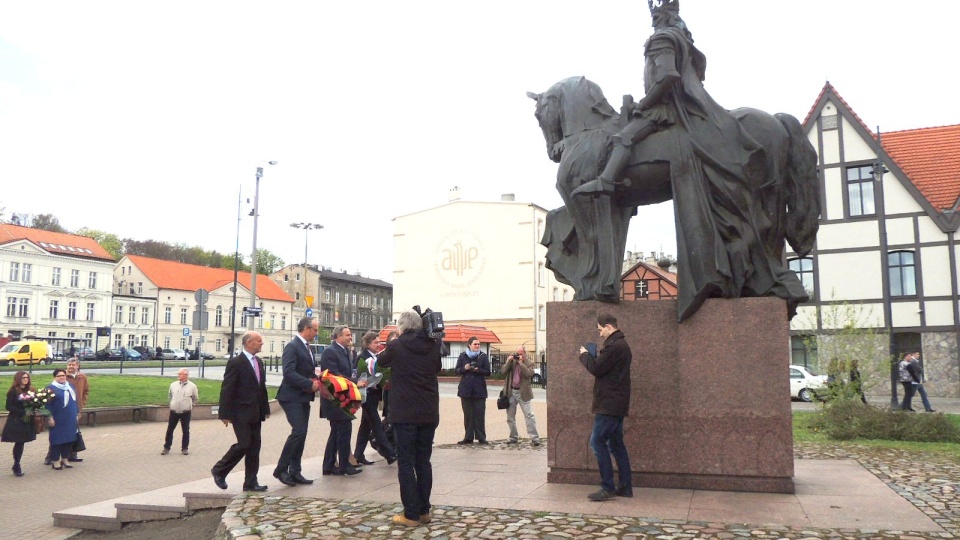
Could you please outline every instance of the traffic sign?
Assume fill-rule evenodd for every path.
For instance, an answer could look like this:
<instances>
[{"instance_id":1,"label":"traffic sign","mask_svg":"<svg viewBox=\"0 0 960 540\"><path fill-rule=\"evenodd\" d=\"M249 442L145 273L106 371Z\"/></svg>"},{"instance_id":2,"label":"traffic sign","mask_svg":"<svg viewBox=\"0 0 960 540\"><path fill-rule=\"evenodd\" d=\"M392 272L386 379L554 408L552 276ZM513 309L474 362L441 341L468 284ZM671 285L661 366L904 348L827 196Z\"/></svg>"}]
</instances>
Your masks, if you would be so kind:
<instances>
[{"instance_id":1,"label":"traffic sign","mask_svg":"<svg viewBox=\"0 0 960 540\"><path fill-rule=\"evenodd\" d=\"M207 303L209 295L208 291L200 287L195 293L195 299L198 304L202 306Z\"/></svg>"},{"instance_id":2,"label":"traffic sign","mask_svg":"<svg viewBox=\"0 0 960 540\"><path fill-rule=\"evenodd\" d=\"M309 318L312 317L313 313L313 312L312 308L307 308L305 312L305 316Z\"/></svg>"},{"instance_id":3,"label":"traffic sign","mask_svg":"<svg viewBox=\"0 0 960 540\"><path fill-rule=\"evenodd\" d=\"M253 317L260 316L262 312L262 308L258 307L244 306L243 311L247 312L248 315Z\"/></svg>"},{"instance_id":4,"label":"traffic sign","mask_svg":"<svg viewBox=\"0 0 960 540\"><path fill-rule=\"evenodd\" d=\"M182 335L185 336L190 336L190 328L188 327L184 327L182 331Z\"/></svg>"}]
</instances>

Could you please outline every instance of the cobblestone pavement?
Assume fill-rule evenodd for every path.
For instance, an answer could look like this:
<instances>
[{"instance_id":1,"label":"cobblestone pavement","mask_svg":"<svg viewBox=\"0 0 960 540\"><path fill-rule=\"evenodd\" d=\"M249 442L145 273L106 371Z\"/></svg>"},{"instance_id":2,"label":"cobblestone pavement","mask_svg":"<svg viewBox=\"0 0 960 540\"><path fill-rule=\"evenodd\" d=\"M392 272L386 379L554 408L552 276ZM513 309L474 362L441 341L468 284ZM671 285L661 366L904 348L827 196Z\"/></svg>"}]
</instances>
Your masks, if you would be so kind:
<instances>
[{"instance_id":1,"label":"cobblestone pavement","mask_svg":"<svg viewBox=\"0 0 960 540\"><path fill-rule=\"evenodd\" d=\"M944 533L859 529L829 529L756 526L626 517L588 516L577 514L444 506L435 506L430 524L410 528L391 524L392 515L402 512L402 506L354 500L316 499L270 496L239 497L225 510L219 538L250 539L404 538L429 540L462 538L623 539L641 538L672 539L700 538L725 539L935 539L960 537L960 459L943 454L884 449L851 445L797 444L797 459L854 459L945 529ZM510 448L503 443L487 447L490 451ZM518 451L542 451L543 447L525 447Z\"/></svg>"}]
</instances>

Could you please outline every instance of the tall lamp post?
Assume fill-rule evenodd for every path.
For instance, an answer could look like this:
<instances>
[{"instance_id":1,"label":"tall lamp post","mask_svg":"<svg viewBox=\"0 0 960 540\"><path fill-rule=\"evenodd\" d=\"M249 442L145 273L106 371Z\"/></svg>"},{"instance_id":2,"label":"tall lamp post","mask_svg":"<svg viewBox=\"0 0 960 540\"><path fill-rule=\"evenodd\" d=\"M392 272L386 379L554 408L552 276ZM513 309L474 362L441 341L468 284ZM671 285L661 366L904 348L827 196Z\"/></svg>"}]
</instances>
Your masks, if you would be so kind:
<instances>
[{"instance_id":1,"label":"tall lamp post","mask_svg":"<svg viewBox=\"0 0 960 540\"><path fill-rule=\"evenodd\" d=\"M307 284L308 240L308 234L309 230L316 230L323 229L323 225L312 223L293 223L289 226L293 228L302 229L305 231L305 250L302 279L303 281L303 297L305 309L310 307L307 303Z\"/></svg>"},{"instance_id":2,"label":"tall lamp post","mask_svg":"<svg viewBox=\"0 0 960 540\"><path fill-rule=\"evenodd\" d=\"M256 307L257 261L257 244L258 210L259 186L260 180L263 175L263 167L257 167L256 172L255 195L254 199L253 220L253 239L251 269L251 291L250 306L255 313ZM255 317L248 317L248 328L252 330L255 326L254 319L256 318ZM278 161L268 161L268 165L276 165Z\"/></svg>"}]
</instances>

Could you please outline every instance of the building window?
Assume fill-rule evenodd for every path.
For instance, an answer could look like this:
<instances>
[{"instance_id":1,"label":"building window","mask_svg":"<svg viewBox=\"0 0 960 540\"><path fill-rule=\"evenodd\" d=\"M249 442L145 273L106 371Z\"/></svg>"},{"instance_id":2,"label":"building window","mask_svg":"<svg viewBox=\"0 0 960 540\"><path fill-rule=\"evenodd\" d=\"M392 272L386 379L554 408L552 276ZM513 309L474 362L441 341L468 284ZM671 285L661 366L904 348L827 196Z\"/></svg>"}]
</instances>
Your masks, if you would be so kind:
<instances>
[{"instance_id":1,"label":"building window","mask_svg":"<svg viewBox=\"0 0 960 540\"><path fill-rule=\"evenodd\" d=\"M172 307L165 307L164 322L166 324L172 324Z\"/></svg>"},{"instance_id":2,"label":"building window","mask_svg":"<svg viewBox=\"0 0 960 540\"><path fill-rule=\"evenodd\" d=\"M128 320L129 324L136 324L136 307L134 306L130 306L129 309ZM132 340L132 335L131 338Z\"/></svg>"},{"instance_id":3,"label":"building window","mask_svg":"<svg viewBox=\"0 0 960 540\"><path fill-rule=\"evenodd\" d=\"M87 303L86 308L86 321L94 321L95 304L93 303ZM71 318L75 318L76 302L71 302L72 306L71 307L74 312Z\"/></svg>"},{"instance_id":4,"label":"building window","mask_svg":"<svg viewBox=\"0 0 960 540\"><path fill-rule=\"evenodd\" d=\"M18 262L11 262L10 265L9 277L9 281L15 282L19 281L20 263Z\"/></svg>"},{"instance_id":5,"label":"building window","mask_svg":"<svg viewBox=\"0 0 960 540\"><path fill-rule=\"evenodd\" d=\"M795 258L788 261L789 268L795 273L809 296L814 297L814 282L813 259L809 257L802 258Z\"/></svg>"},{"instance_id":6,"label":"building window","mask_svg":"<svg viewBox=\"0 0 960 540\"><path fill-rule=\"evenodd\" d=\"M185 337L181 337L180 339L179 348L185 350L187 349L187 338Z\"/></svg>"},{"instance_id":7,"label":"building window","mask_svg":"<svg viewBox=\"0 0 960 540\"><path fill-rule=\"evenodd\" d=\"M914 253L910 251L899 251L888 254L888 258L890 285L890 296L916 296L916 271Z\"/></svg>"},{"instance_id":8,"label":"building window","mask_svg":"<svg viewBox=\"0 0 960 540\"><path fill-rule=\"evenodd\" d=\"M61 280L61 268L55 266L52 270L52 279L51 284L54 286L60 286Z\"/></svg>"},{"instance_id":9,"label":"building window","mask_svg":"<svg viewBox=\"0 0 960 540\"><path fill-rule=\"evenodd\" d=\"M219 327L222 326L223 318L223 309L221 305L217 305L215 312L215 326Z\"/></svg>"},{"instance_id":10,"label":"building window","mask_svg":"<svg viewBox=\"0 0 960 540\"><path fill-rule=\"evenodd\" d=\"M137 294L142 295L143 293L143 284L142 282L138 282L137 287Z\"/></svg>"},{"instance_id":11,"label":"building window","mask_svg":"<svg viewBox=\"0 0 960 540\"><path fill-rule=\"evenodd\" d=\"M301 295L300 292L296 292L295 295L295 300L299 300L301 299Z\"/></svg>"},{"instance_id":12,"label":"building window","mask_svg":"<svg viewBox=\"0 0 960 540\"><path fill-rule=\"evenodd\" d=\"M651 280L641 279L640 280L636 280L634 284L635 288L635 292L634 294L635 298L648 298L650 290L649 281Z\"/></svg>"},{"instance_id":13,"label":"building window","mask_svg":"<svg viewBox=\"0 0 960 540\"><path fill-rule=\"evenodd\" d=\"M144 307L142 311L141 320L141 324L146 325L150 324L149 323L149 309L148 307Z\"/></svg>"},{"instance_id":14,"label":"building window","mask_svg":"<svg viewBox=\"0 0 960 540\"><path fill-rule=\"evenodd\" d=\"M804 336L791 336L791 364L803 366L807 368L815 368L817 365L817 342L815 337L811 336Z\"/></svg>"},{"instance_id":15,"label":"building window","mask_svg":"<svg viewBox=\"0 0 960 540\"><path fill-rule=\"evenodd\" d=\"M170 348L170 345L171 341L169 337L165 337L163 341L163 348L168 349Z\"/></svg>"},{"instance_id":16,"label":"building window","mask_svg":"<svg viewBox=\"0 0 960 540\"><path fill-rule=\"evenodd\" d=\"M79 270L73 269L75 270L71 270L70 285L71 288L79 288Z\"/></svg>"},{"instance_id":17,"label":"building window","mask_svg":"<svg viewBox=\"0 0 960 540\"><path fill-rule=\"evenodd\" d=\"M95 272L90 272L88 278L88 288L91 289L96 289L97 287L97 273Z\"/></svg>"},{"instance_id":18,"label":"building window","mask_svg":"<svg viewBox=\"0 0 960 540\"><path fill-rule=\"evenodd\" d=\"M538 305L538 330L545 330L545 305Z\"/></svg>"},{"instance_id":19,"label":"building window","mask_svg":"<svg viewBox=\"0 0 960 540\"><path fill-rule=\"evenodd\" d=\"M140 346L143 347L147 347L148 343L148 336L144 334L144 335L141 336Z\"/></svg>"},{"instance_id":20,"label":"building window","mask_svg":"<svg viewBox=\"0 0 960 540\"><path fill-rule=\"evenodd\" d=\"M352 295L352 304L355 306L357 306L357 294L355 293L353 294Z\"/></svg>"},{"instance_id":21,"label":"building window","mask_svg":"<svg viewBox=\"0 0 960 540\"><path fill-rule=\"evenodd\" d=\"M287 324L287 317L285 314L281 314L281 330L286 330Z\"/></svg>"},{"instance_id":22,"label":"building window","mask_svg":"<svg viewBox=\"0 0 960 540\"><path fill-rule=\"evenodd\" d=\"M187 320L188 308L181 308L180 313L180 323L181 325L185 325L187 324Z\"/></svg>"},{"instance_id":23,"label":"building window","mask_svg":"<svg viewBox=\"0 0 960 540\"><path fill-rule=\"evenodd\" d=\"M58 310L59 304L58 300L50 300L49 317L51 319L58 319Z\"/></svg>"},{"instance_id":24,"label":"building window","mask_svg":"<svg viewBox=\"0 0 960 540\"><path fill-rule=\"evenodd\" d=\"M24 263L23 266L22 278L22 282L26 283L30 283L32 280L32 264L28 263Z\"/></svg>"},{"instance_id":25,"label":"building window","mask_svg":"<svg viewBox=\"0 0 960 540\"><path fill-rule=\"evenodd\" d=\"M276 314L272 313L270 315L270 323L269 328L272 329L276 329Z\"/></svg>"},{"instance_id":26,"label":"building window","mask_svg":"<svg viewBox=\"0 0 960 540\"><path fill-rule=\"evenodd\" d=\"M355 325L356 323L356 314L355 312L351 312L350 315L350 323L351 325Z\"/></svg>"},{"instance_id":27,"label":"building window","mask_svg":"<svg viewBox=\"0 0 960 540\"><path fill-rule=\"evenodd\" d=\"M6 317L15 317L16 315L17 297L8 297L7 304Z\"/></svg>"},{"instance_id":28,"label":"building window","mask_svg":"<svg viewBox=\"0 0 960 540\"><path fill-rule=\"evenodd\" d=\"M130 295L134 295L135 293L135 285L133 282L129 282L129 293Z\"/></svg>"},{"instance_id":29,"label":"building window","mask_svg":"<svg viewBox=\"0 0 960 540\"><path fill-rule=\"evenodd\" d=\"M132 348L136 346L136 336L132 334L130 334L129 336L128 334L127 348Z\"/></svg>"},{"instance_id":30,"label":"building window","mask_svg":"<svg viewBox=\"0 0 960 540\"><path fill-rule=\"evenodd\" d=\"M337 291L335 293L335 304L339 305L340 303L340 293L341 292Z\"/></svg>"},{"instance_id":31,"label":"building window","mask_svg":"<svg viewBox=\"0 0 960 540\"><path fill-rule=\"evenodd\" d=\"M222 338L217 338L215 341L215 351L219 353L222 349Z\"/></svg>"},{"instance_id":32,"label":"building window","mask_svg":"<svg viewBox=\"0 0 960 540\"><path fill-rule=\"evenodd\" d=\"M849 211L851 217L870 215L875 215L875 202L873 169L872 165L866 165L862 166L846 168Z\"/></svg>"},{"instance_id":33,"label":"building window","mask_svg":"<svg viewBox=\"0 0 960 540\"><path fill-rule=\"evenodd\" d=\"M538 286L543 287L545 286L545 269L543 263L538 263L537 270L537 280Z\"/></svg>"},{"instance_id":34,"label":"building window","mask_svg":"<svg viewBox=\"0 0 960 540\"><path fill-rule=\"evenodd\" d=\"M117 307L116 305L115 322L118 323L122 323L123 317L123 306L119 305Z\"/></svg>"},{"instance_id":35,"label":"building window","mask_svg":"<svg viewBox=\"0 0 960 540\"><path fill-rule=\"evenodd\" d=\"M289 280L289 275L285 273L283 276L283 280L284 282L288 282Z\"/></svg>"},{"instance_id":36,"label":"building window","mask_svg":"<svg viewBox=\"0 0 960 540\"><path fill-rule=\"evenodd\" d=\"M330 291L329 289L325 289L324 292L324 298L325 302L330 302Z\"/></svg>"},{"instance_id":37,"label":"building window","mask_svg":"<svg viewBox=\"0 0 960 540\"><path fill-rule=\"evenodd\" d=\"M122 334L119 334L119 333L114 335L114 348L118 349L122 347Z\"/></svg>"},{"instance_id":38,"label":"building window","mask_svg":"<svg viewBox=\"0 0 960 540\"><path fill-rule=\"evenodd\" d=\"M300 281L300 274L298 271L295 275L295 281L298 282Z\"/></svg>"}]
</instances>

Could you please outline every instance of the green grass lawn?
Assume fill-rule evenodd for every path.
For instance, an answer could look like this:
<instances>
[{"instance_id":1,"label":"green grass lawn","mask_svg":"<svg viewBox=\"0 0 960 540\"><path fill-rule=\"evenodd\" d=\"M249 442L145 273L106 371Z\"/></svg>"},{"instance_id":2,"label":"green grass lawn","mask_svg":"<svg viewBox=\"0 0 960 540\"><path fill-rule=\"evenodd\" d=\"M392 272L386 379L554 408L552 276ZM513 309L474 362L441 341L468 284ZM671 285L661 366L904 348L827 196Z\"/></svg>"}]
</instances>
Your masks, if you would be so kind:
<instances>
[{"instance_id":1,"label":"green grass lawn","mask_svg":"<svg viewBox=\"0 0 960 540\"><path fill-rule=\"evenodd\" d=\"M818 413L806 411L793 412L793 433L795 442L818 444L849 445L866 446L879 448L900 449L904 450L930 452L950 455L956 459L960 459L960 445L953 443L942 443L864 439L855 439L847 441L832 440L823 433L813 428L814 420ZM946 417L954 424L960 427L960 415L947 414Z\"/></svg>"},{"instance_id":2,"label":"green grass lawn","mask_svg":"<svg viewBox=\"0 0 960 540\"><path fill-rule=\"evenodd\" d=\"M90 389L87 407L107 407L137 405L166 405L168 401L168 387L176 378L174 374L168 377L128 375L110 375L88 374ZM198 387L200 404L214 404L218 403L221 381L193 378L191 379ZM52 380L52 372L42 374L34 373L33 385L35 388L46 387ZM8 390L12 383L12 375L0 376L0 389ZM276 387L268 387L268 395L272 398L276 392Z\"/></svg>"}]
</instances>

